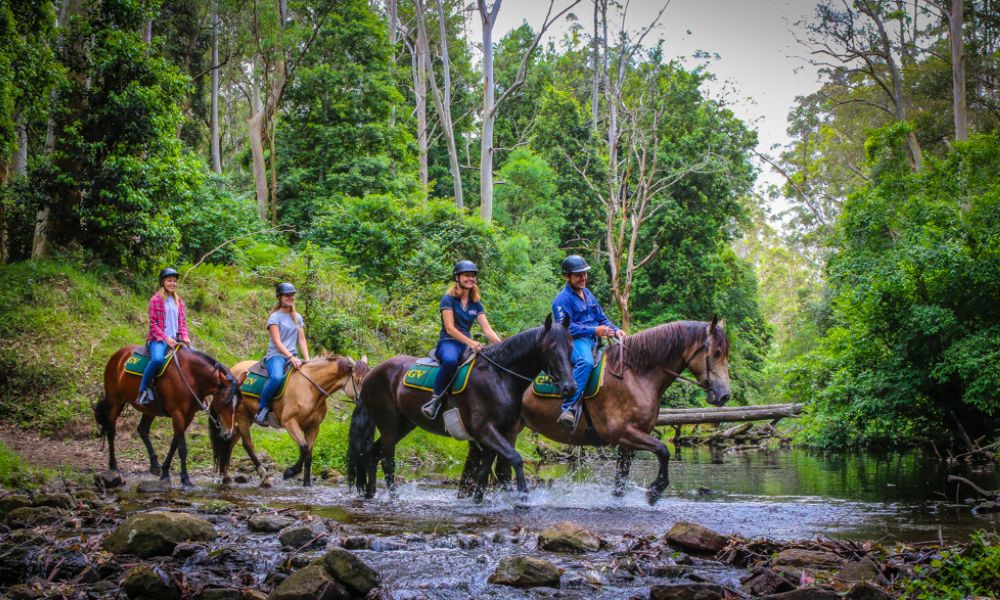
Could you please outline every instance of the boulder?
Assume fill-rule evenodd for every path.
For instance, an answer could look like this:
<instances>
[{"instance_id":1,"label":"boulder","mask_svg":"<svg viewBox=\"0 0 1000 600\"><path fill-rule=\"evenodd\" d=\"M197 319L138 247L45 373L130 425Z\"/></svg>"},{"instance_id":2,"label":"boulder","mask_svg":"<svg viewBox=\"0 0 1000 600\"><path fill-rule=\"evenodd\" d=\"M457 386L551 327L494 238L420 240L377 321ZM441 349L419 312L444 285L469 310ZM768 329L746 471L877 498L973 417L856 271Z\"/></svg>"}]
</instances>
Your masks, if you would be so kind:
<instances>
[{"instance_id":1,"label":"boulder","mask_svg":"<svg viewBox=\"0 0 1000 600\"><path fill-rule=\"evenodd\" d=\"M174 579L158 568L142 565L129 570L122 584L122 589L130 599L145 598L152 600L181 600L181 590Z\"/></svg>"},{"instance_id":2,"label":"boulder","mask_svg":"<svg viewBox=\"0 0 1000 600\"><path fill-rule=\"evenodd\" d=\"M135 489L137 493L146 494L163 493L167 493L171 491L170 481L157 479L155 480L145 480L141 481L137 484Z\"/></svg>"},{"instance_id":3,"label":"boulder","mask_svg":"<svg viewBox=\"0 0 1000 600\"><path fill-rule=\"evenodd\" d=\"M799 549L792 548L781 551L773 560L772 564L778 566L803 567L810 567L822 569L834 569L842 567L846 561L841 557L835 554L829 552Z\"/></svg>"},{"instance_id":4,"label":"boulder","mask_svg":"<svg viewBox=\"0 0 1000 600\"><path fill-rule=\"evenodd\" d=\"M211 541L219 536L212 525L203 519L185 513L155 512L136 514L129 517L104 540L102 548L116 554L132 554L145 558L156 556L169 556L178 544L189 541Z\"/></svg>"},{"instance_id":5,"label":"boulder","mask_svg":"<svg viewBox=\"0 0 1000 600\"><path fill-rule=\"evenodd\" d=\"M342 584L351 592L358 596L364 596L381 584L381 578L378 573L359 558L344 548L334 547L318 560L326 570L328 574Z\"/></svg>"},{"instance_id":6,"label":"boulder","mask_svg":"<svg viewBox=\"0 0 1000 600\"><path fill-rule=\"evenodd\" d=\"M323 538L319 536L325 536L325 532L321 531L318 527L307 525L294 525L283 528L279 533L278 538L283 547L298 549L302 548L308 544L314 545L319 543Z\"/></svg>"},{"instance_id":7,"label":"boulder","mask_svg":"<svg viewBox=\"0 0 1000 600\"><path fill-rule=\"evenodd\" d=\"M845 597L845 600L891 600L893 596L870 582L864 581L859 581L853 586Z\"/></svg>"},{"instance_id":8,"label":"boulder","mask_svg":"<svg viewBox=\"0 0 1000 600\"><path fill-rule=\"evenodd\" d=\"M762 567L756 567L751 573L741 579L741 583L744 590L753 597L790 591L797 587L796 583L791 581L774 571L770 569Z\"/></svg>"},{"instance_id":9,"label":"boulder","mask_svg":"<svg viewBox=\"0 0 1000 600\"><path fill-rule=\"evenodd\" d=\"M124 484L124 480L120 472L108 469L94 473L94 482L96 487L101 490L108 490L115 489L122 486Z\"/></svg>"},{"instance_id":10,"label":"boulder","mask_svg":"<svg viewBox=\"0 0 1000 600\"><path fill-rule=\"evenodd\" d=\"M827 589L814 587L802 588L786 592L766 596L762 596L762 600L840 600L840 596L835 592Z\"/></svg>"},{"instance_id":11,"label":"boulder","mask_svg":"<svg viewBox=\"0 0 1000 600\"><path fill-rule=\"evenodd\" d=\"M32 505L37 507L44 506L61 509L70 509L76 507L76 501L70 494L62 492L49 494L45 493L36 493L32 501Z\"/></svg>"},{"instance_id":12,"label":"boulder","mask_svg":"<svg viewBox=\"0 0 1000 600\"><path fill-rule=\"evenodd\" d=\"M725 596L725 589L718 585L709 583L693 583L689 584L665 585L655 585L650 589L649 600L722 600Z\"/></svg>"},{"instance_id":13,"label":"boulder","mask_svg":"<svg viewBox=\"0 0 1000 600\"><path fill-rule=\"evenodd\" d=\"M268 597L268 600L336 600L352 598L351 594L339 583L332 578L323 566L317 565L311 565L297 571L287 578L274 589Z\"/></svg>"},{"instance_id":14,"label":"boulder","mask_svg":"<svg viewBox=\"0 0 1000 600\"><path fill-rule=\"evenodd\" d=\"M248 526L251 531L263 533L272 533L280 531L294 523L294 519L283 515L271 513L269 514L260 514L251 516L248 520Z\"/></svg>"},{"instance_id":15,"label":"boulder","mask_svg":"<svg viewBox=\"0 0 1000 600\"><path fill-rule=\"evenodd\" d=\"M545 586L550 587L559 587L560 577L563 571L551 562L530 556L503 557L498 565L494 573L488 580L492 583L525 588Z\"/></svg>"},{"instance_id":16,"label":"boulder","mask_svg":"<svg viewBox=\"0 0 1000 600\"><path fill-rule=\"evenodd\" d=\"M554 552L577 553L583 553L596 550L600 549L601 541L598 537L574 523L568 521L564 521L555 524L542 531L538 537L538 545L540 549Z\"/></svg>"},{"instance_id":17,"label":"boulder","mask_svg":"<svg viewBox=\"0 0 1000 600\"><path fill-rule=\"evenodd\" d=\"M728 537L694 523L680 521L673 525L666 536L668 542L681 546L688 550L703 553L716 553L723 549L728 543Z\"/></svg>"},{"instance_id":18,"label":"boulder","mask_svg":"<svg viewBox=\"0 0 1000 600\"><path fill-rule=\"evenodd\" d=\"M838 581L846 583L852 583L862 581L872 581L880 578L882 575L877 565L871 560L866 557L860 560L849 562L840 569L836 574L834 578Z\"/></svg>"},{"instance_id":19,"label":"boulder","mask_svg":"<svg viewBox=\"0 0 1000 600\"><path fill-rule=\"evenodd\" d=\"M31 501L27 496L20 494L8 494L0 497L0 516L4 516L10 512L19 508L28 507L32 505Z\"/></svg>"},{"instance_id":20,"label":"boulder","mask_svg":"<svg viewBox=\"0 0 1000 600\"><path fill-rule=\"evenodd\" d=\"M28 506L15 509L7 513L7 524L14 529L24 528L55 523L61 519L60 511L54 508L45 506L37 507L32 507Z\"/></svg>"}]
</instances>

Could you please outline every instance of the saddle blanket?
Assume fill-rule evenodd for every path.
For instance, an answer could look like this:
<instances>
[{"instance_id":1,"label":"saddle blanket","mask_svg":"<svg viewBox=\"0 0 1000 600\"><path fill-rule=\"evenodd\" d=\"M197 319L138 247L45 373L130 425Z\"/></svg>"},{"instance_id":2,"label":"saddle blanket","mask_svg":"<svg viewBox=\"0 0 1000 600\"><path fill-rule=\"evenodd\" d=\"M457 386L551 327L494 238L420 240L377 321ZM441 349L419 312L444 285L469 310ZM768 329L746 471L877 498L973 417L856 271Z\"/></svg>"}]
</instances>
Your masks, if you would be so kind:
<instances>
[{"instance_id":1,"label":"saddle blanket","mask_svg":"<svg viewBox=\"0 0 1000 600\"><path fill-rule=\"evenodd\" d=\"M264 386L270 377L267 374L266 368L262 368L260 361L249 369L243 384L240 388L241 393L247 396L255 398L259 398ZM277 392L272 400L276 400L282 397L287 386L291 369L286 369Z\"/></svg>"},{"instance_id":2,"label":"saddle blanket","mask_svg":"<svg viewBox=\"0 0 1000 600\"><path fill-rule=\"evenodd\" d=\"M432 391L436 377L440 367L436 367L422 364L418 362L410 367L404 378L403 385L414 389L418 389L426 391ZM470 376L472 368L477 360L473 359L470 363L460 367L456 375L452 385L451 394L456 395L462 393L466 389Z\"/></svg>"},{"instance_id":3,"label":"saddle blanket","mask_svg":"<svg viewBox=\"0 0 1000 600\"><path fill-rule=\"evenodd\" d=\"M606 355L602 354L597 364L591 373L583 395L584 399L590 399L597 395L603 386L606 363ZM557 398L561 396L558 387L551 377L547 373L541 372L532 383L532 390L536 396Z\"/></svg>"},{"instance_id":4,"label":"saddle blanket","mask_svg":"<svg viewBox=\"0 0 1000 600\"><path fill-rule=\"evenodd\" d=\"M125 373L138 376L142 376L150 360L150 356L145 345L134 351L126 362L123 369ZM155 377L162 375L170 364L176 351L170 351L166 356L162 367L159 372L155 374Z\"/></svg>"}]
</instances>

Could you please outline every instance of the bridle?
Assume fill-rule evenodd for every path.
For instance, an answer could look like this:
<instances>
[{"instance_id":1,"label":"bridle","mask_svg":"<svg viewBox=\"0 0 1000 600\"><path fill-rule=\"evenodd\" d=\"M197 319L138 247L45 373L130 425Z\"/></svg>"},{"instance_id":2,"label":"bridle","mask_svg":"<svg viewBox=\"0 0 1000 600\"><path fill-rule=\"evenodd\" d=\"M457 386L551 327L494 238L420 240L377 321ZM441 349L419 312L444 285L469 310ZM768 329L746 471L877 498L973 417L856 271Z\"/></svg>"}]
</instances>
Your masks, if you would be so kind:
<instances>
[{"instance_id":1,"label":"bridle","mask_svg":"<svg viewBox=\"0 0 1000 600\"><path fill-rule=\"evenodd\" d=\"M174 360L179 376L193 398L200 408L207 414L210 421L218 430L222 431L222 426L221 422L218 418L211 410L209 404L203 402L197 393L193 389L179 363L180 361L178 351L183 344L178 344L178 349L174 351ZM223 373L229 385L236 388L232 395L232 402L234 409L238 402L238 382L230 373ZM228 432L230 436L234 433L235 427L235 418ZM222 373L217 363L212 374Z\"/></svg>"}]
</instances>

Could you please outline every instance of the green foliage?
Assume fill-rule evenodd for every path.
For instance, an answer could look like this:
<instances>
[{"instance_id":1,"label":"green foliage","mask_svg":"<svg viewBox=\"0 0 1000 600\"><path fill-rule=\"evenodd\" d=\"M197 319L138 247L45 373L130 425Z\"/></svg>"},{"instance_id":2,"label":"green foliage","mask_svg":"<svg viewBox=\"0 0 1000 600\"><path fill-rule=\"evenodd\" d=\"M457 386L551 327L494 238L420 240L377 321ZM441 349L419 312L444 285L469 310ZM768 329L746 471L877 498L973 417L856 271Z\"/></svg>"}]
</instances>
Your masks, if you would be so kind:
<instances>
[{"instance_id":1,"label":"green foliage","mask_svg":"<svg viewBox=\"0 0 1000 600\"><path fill-rule=\"evenodd\" d=\"M818 445L897 444L930 439L948 439L956 416L973 437L989 432L987 418L995 414L995 391L999 382L994 364L1000 356L1000 319L995 308L1000 300L1000 186L993 175L1000 169L1000 138L983 135L959 144L942 160L930 160L922 173L912 173L899 150L906 129L894 128L872 138L868 147L877 179L851 196L837 225L836 238L840 251L828 261L828 278L831 290L831 324L815 349L795 362L789 370L787 393L792 399L813 401L804 439Z\"/></svg>"},{"instance_id":2,"label":"green foliage","mask_svg":"<svg viewBox=\"0 0 1000 600\"><path fill-rule=\"evenodd\" d=\"M907 583L904 594L908 598L919 600L961 600L974 597L996 597L1000 592L1000 541L995 533L981 532L973 534L971 543L964 549L942 552L941 556L933 560L929 566L916 567L916 577Z\"/></svg>"}]
</instances>

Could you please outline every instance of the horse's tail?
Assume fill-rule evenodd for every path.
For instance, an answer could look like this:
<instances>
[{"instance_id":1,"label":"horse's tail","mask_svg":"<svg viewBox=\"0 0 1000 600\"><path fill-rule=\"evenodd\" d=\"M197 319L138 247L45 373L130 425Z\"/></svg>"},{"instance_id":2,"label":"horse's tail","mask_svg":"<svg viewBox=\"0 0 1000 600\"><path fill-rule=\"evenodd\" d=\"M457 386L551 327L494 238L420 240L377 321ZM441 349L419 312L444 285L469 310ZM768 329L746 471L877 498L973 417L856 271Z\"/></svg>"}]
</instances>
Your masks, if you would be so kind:
<instances>
[{"instance_id":1,"label":"horse's tail","mask_svg":"<svg viewBox=\"0 0 1000 600\"><path fill-rule=\"evenodd\" d=\"M99 434L101 438L101 449L103 452L104 444L110 431L110 414L112 405L105 393L99 402L93 406L94 417L99 429Z\"/></svg>"},{"instance_id":2,"label":"horse's tail","mask_svg":"<svg viewBox=\"0 0 1000 600\"><path fill-rule=\"evenodd\" d=\"M232 451L235 439L224 439L222 431L222 423L216 419L209 419L209 432L213 455L214 467L219 476L223 476L230 463ZM239 435L239 431L235 431L234 436Z\"/></svg>"},{"instance_id":3,"label":"horse's tail","mask_svg":"<svg viewBox=\"0 0 1000 600\"><path fill-rule=\"evenodd\" d=\"M370 469L376 459L374 449L375 423L365 403L359 397L351 418L347 455L347 475L348 485L354 487L361 495L367 495L369 487Z\"/></svg>"}]
</instances>

